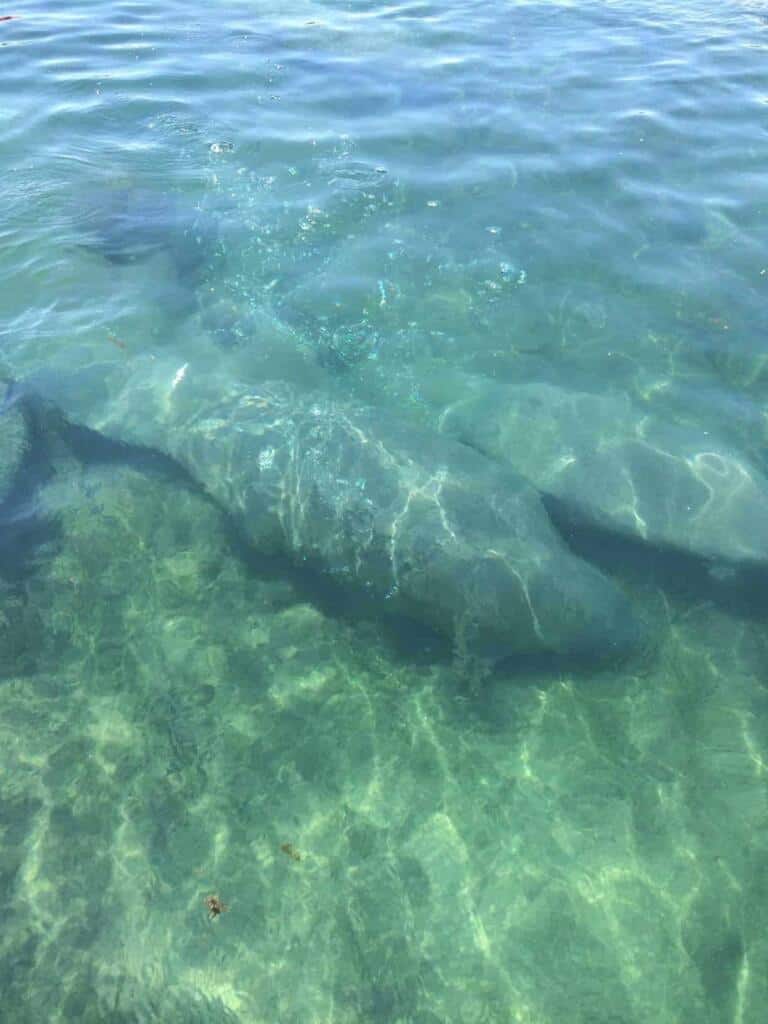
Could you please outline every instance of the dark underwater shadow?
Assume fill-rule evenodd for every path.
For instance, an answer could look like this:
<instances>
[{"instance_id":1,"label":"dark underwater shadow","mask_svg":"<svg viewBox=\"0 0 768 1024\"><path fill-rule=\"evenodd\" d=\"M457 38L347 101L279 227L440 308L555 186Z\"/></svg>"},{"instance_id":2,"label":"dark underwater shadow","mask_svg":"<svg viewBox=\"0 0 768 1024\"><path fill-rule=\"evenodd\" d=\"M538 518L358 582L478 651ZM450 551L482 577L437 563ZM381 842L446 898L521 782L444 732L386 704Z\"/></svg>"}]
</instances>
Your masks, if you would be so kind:
<instances>
[{"instance_id":1,"label":"dark underwater shadow","mask_svg":"<svg viewBox=\"0 0 768 1024\"><path fill-rule=\"evenodd\" d=\"M62 541L63 535L59 522L42 511L39 504L39 490L55 475L56 439L50 434L45 418L40 416L37 409L12 391L6 401L18 404L26 429L26 440L20 460L4 491L3 499L0 503L0 678L35 674L40 656L40 635L44 627L37 609L34 595L40 569Z\"/></svg>"},{"instance_id":2,"label":"dark underwater shadow","mask_svg":"<svg viewBox=\"0 0 768 1024\"><path fill-rule=\"evenodd\" d=\"M45 412L39 405L24 398L12 396L10 400L19 403L27 429L27 445L0 506L0 577L11 584L17 584L33 572L38 551L44 546L56 543L60 537L60 529L55 521L40 514L36 499L40 487L53 477L56 454L57 435L52 432Z\"/></svg>"}]
</instances>

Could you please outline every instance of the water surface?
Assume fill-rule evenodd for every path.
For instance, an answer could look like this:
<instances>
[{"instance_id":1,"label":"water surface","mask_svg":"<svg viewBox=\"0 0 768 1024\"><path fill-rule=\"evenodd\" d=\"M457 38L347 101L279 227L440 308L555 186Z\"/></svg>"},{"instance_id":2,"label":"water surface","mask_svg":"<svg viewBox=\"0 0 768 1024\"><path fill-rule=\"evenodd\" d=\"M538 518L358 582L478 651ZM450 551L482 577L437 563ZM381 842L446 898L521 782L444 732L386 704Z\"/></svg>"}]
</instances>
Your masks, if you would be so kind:
<instances>
[{"instance_id":1,"label":"water surface","mask_svg":"<svg viewBox=\"0 0 768 1024\"><path fill-rule=\"evenodd\" d=\"M167 366L169 384L204 374L228 387L260 388L266 379L369 409L436 438L443 411L473 395L497 414L544 384L525 440L500 453L557 507L537 452L576 451L557 416L573 393L624 403L626 414L580 417L589 452L615 444L628 423L741 459L762 480L766 459L768 234L768 23L758 2L440 3L221 2L206 10L178 2L18 3L0 25L0 339L3 376L50 400L80 432L38 408L30 447L3 507L0 602L0 986L8 1022L327 1022L331 1024L629 1024L761 1022L768 1012L766 923L768 834L765 564L740 564L725 525L713 550L677 534L629 537L610 522L557 521L565 542L628 598L646 639L628 659L489 661L336 585L248 545L220 506L170 460L99 439L140 439L141 381ZM203 900L214 893L230 908L210 921ZM162 448L163 418L148 428Z\"/></svg>"}]
</instances>

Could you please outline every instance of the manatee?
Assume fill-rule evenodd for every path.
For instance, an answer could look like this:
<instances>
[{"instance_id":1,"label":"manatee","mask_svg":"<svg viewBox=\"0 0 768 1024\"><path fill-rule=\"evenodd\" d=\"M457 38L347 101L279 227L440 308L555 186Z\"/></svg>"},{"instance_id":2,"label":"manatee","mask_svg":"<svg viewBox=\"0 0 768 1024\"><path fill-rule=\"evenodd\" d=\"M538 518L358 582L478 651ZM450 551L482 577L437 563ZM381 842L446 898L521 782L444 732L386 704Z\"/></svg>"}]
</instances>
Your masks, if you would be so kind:
<instances>
[{"instance_id":1,"label":"manatee","mask_svg":"<svg viewBox=\"0 0 768 1024\"><path fill-rule=\"evenodd\" d=\"M606 658L632 650L640 637L628 603L620 587L569 551L552 525L536 490L518 475L453 440L408 428L378 410L315 390L299 391L282 381L249 386L213 362L172 363L169 354L141 359L105 408L97 429L116 439L153 447L176 459L233 516L256 550L283 555L329 575L341 586L369 594L387 608L414 618L481 652L501 656L519 652Z\"/></svg>"},{"instance_id":2,"label":"manatee","mask_svg":"<svg viewBox=\"0 0 768 1024\"><path fill-rule=\"evenodd\" d=\"M168 193L142 188L118 187L113 188L101 186L94 189L81 202L74 213L82 236L82 244L117 265L134 263L164 253L171 262L180 282L193 286L200 283L206 267L211 261L218 238L218 227L214 218L196 208L193 201Z\"/></svg>"},{"instance_id":3,"label":"manatee","mask_svg":"<svg viewBox=\"0 0 768 1024\"><path fill-rule=\"evenodd\" d=\"M340 588L367 595L381 606L426 624L455 639L460 648L495 658L519 653L572 656L601 661L630 654L645 640L621 587L570 551L552 524L538 491L509 468L437 432L409 427L378 407L355 401L335 388L313 359L302 357L292 332L270 327L268 316L260 322L258 341L223 352L204 332L188 331L183 345L126 353L85 342L64 352L56 365L28 366L27 387L60 406L68 419L108 438L157 451L175 460L225 508L257 551L283 556L325 574Z\"/></svg>"},{"instance_id":4,"label":"manatee","mask_svg":"<svg viewBox=\"0 0 768 1024\"><path fill-rule=\"evenodd\" d=\"M748 458L706 429L669 421L651 406L635 404L627 394L596 394L566 390L546 382L506 386L476 378L464 378L461 383L462 396L441 410L438 421L439 430L527 476L540 491L557 499L565 513L575 520L660 547L670 547L716 562L768 565L768 480Z\"/></svg>"}]
</instances>

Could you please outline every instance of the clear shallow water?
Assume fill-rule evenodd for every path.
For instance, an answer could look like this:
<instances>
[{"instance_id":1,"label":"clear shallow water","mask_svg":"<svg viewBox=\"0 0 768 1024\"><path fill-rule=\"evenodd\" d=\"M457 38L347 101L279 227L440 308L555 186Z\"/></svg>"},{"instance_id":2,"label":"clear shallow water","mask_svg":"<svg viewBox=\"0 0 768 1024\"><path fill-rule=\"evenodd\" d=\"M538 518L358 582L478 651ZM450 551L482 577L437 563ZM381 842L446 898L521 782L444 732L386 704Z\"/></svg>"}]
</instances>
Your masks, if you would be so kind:
<instances>
[{"instance_id":1,"label":"clear shallow water","mask_svg":"<svg viewBox=\"0 0 768 1024\"><path fill-rule=\"evenodd\" d=\"M737 556L759 540L762 493L720 506L708 533L687 527L687 488L650 466L650 497L597 501L619 476L641 479L628 438L642 434L678 467L713 448L761 480L765 468L766 27L759 4L603 4L429 5L223 4L202 13L177 4L85 4L59 9L20 4L0 27L1 304L3 373L54 400L71 422L162 450L179 432L173 402L202 376L223 394L275 380L406 423L428 451L468 397L479 401L462 438L533 480L570 545L627 598L646 635L641 654L594 668L564 657L554 664L516 655L494 668L470 651L386 614L383 599L361 609L338 586L246 545L222 510L172 464L74 432L37 410L29 449L3 506L0 863L4 904L0 967L7 1021L556 1022L764 1021L766 1012L766 584L759 556L745 570ZM214 892L231 908L210 922L202 900ZM590 398L572 421L562 413L575 393ZM519 408L524 424L487 431ZM564 460L579 469L574 480L553 471Z\"/></svg>"}]
</instances>

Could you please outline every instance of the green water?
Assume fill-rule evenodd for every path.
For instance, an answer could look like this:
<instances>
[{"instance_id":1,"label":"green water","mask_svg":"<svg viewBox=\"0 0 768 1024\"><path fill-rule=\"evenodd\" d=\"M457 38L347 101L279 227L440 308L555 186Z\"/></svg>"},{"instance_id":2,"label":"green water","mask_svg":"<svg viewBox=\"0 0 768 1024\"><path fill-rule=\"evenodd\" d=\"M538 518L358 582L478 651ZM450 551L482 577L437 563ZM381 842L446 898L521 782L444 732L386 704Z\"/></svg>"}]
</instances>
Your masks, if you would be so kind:
<instances>
[{"instance_id":1,"label":"green water","mask_svg":"<svg viewBox=\"0 0 768 1024\"><path fill-rule=\"evenodd\" d=\"M25 428L26 446L0 490L0 1022L222 1023L245 1024L762 1024L768 1017L768 559L736 557L762 526L723 507L722 529L687 539L674 510L650 538L611 508L587 524L555 515L547 466L587 458L559 418L570 393L629 402L580 418L589 452L610 449L628 423L672 446L707 439L761 479L766 470L765 294L768 287L768 24L757 2L442 3L223 2L210 7L93 0L65 6L21 2L0 25L0 357L3 374L33 397L5 402L0 469ZM176 394L199 374L230 390L276 380L398 419L429 447L450 410L474 394L488 411L513 408L526 387L548 385L553 406L535 396L502 455L545 495L564 542L622 593L644 640L627 656L579 660L514 650L498 662L413 619L390 616L385 597L350 592L335 578L248 542L234 509L172 460L135 445L164 450ZM133 226L104 240L98 211L124 194ZM204 901L214 894L229 908L212 920ZM670 511L654 468L657 503Z\"/></svg>"}]
</instances>

